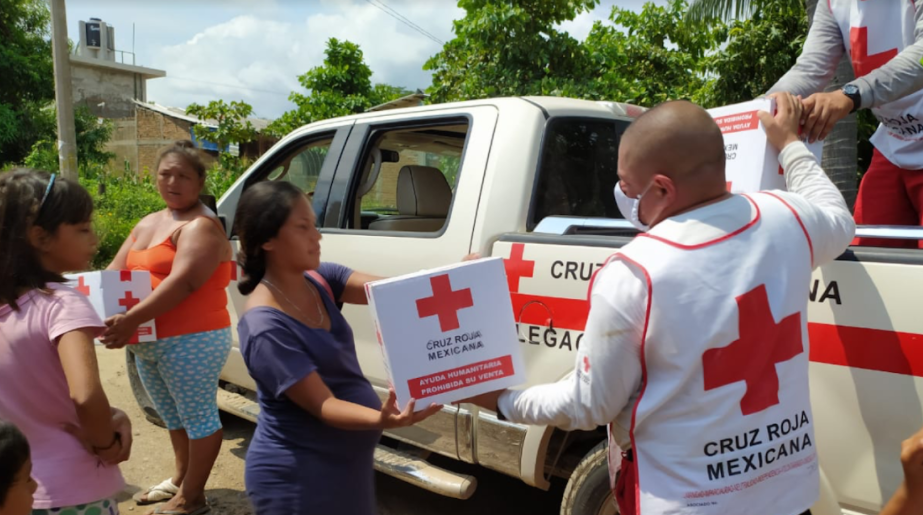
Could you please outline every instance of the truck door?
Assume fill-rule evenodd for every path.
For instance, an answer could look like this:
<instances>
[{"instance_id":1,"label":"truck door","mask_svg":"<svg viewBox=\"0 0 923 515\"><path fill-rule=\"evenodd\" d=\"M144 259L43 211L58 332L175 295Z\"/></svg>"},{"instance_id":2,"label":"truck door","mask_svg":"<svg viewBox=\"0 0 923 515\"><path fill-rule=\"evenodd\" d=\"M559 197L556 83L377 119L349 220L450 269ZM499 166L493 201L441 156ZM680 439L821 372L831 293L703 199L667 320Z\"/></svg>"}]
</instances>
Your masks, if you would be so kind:
<instances>
[{"instance_id":1,"label":"truck door","mask_svg":"<svg viewBox=\"0 0 923 515\"><path fill-rule=\"evenodd\" d=\"M493 106L475 106L417 113L411 117L403 113L388 114L355 124L347 142L332 184L322 223L322 259L375 275L389 277L458 262L470 252L472 232L484 173L498 113ZM388 380L367 306L346 305L342 310L354 330L358 357L363 370L381 396L386 397ZM455 408L447 408L420 426L400 430L388 435L457 459L454 422Z\"/></svg>"},{"instance_id":2,"label":"truck door","mask_svg":"<svg viewBox=\"0 0 923 515\"><path fill-rule=\"evenodd\" d=\"M225 222L235 256L239 248L239 241L233 230L236 207L243 191L260 181L287 181L297 185L302 191L313 196L315 210L321 211L325 208L328 195L336 167L351 129L351 121L331 126L321 127L285 138L263 156L223 197L218 206L218 212ZM247 371L239 350L236 330L233 334L234 344L227 364L223 369L221 379L255 390L256 386ZM236 279L228 287L229 309L233 326L236 327L239 315L243 310L246 298L238 292ZM241 270L235 268L234 280Z\"/></svg>"},{"instance_id":3,"label":"truck door","mask_svg":"<svg viewBox=\"0 0 923 515\"><path fill-rule=\"evenodd\" d=\"M808 292L809 299L810 383L818 453L821 465L840 504L877 512L899 486L903 476L900 460L901 442L917 431L923 423L923 318L919 315L923 301L923 250L854 246L834 262L815 271ZM923 239L923 228L858 227L858 235Z\"/></svg>"}]
</instances>

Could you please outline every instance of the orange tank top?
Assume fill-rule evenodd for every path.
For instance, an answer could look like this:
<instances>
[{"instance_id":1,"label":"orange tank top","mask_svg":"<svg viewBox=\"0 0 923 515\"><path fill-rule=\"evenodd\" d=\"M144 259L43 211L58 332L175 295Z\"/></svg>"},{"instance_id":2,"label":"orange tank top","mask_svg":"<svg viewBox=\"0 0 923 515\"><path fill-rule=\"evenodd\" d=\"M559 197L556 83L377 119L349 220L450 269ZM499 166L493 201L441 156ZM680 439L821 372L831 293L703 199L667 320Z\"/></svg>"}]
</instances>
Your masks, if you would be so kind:
<instances>
[{"instance_id":1,"label":"orange tank top","mask_svg":"<svg viewBox=\"0 0 923 515\"><path fill-rule=\"evenodd\" d=\"M231 324L228 309L226 289L230 282L232 270L235 265L234 261L226 261L221 263L206 283L192 293L178 305L168 312L155 319L157 335L158 339L228 328ZM177 249L172 240L174 232L164 242L144 250L130 250L126 260L127 270L150 271L152 287L155 290L170 273Z\"/></svg>"}]
</instances>

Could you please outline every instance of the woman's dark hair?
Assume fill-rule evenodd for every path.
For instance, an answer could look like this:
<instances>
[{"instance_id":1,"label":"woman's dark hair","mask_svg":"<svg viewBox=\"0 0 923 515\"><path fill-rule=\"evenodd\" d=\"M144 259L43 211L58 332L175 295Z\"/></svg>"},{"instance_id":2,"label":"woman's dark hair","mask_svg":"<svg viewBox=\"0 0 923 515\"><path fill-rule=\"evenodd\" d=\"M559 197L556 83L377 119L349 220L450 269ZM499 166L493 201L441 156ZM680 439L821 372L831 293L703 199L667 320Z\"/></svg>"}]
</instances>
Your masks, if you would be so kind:
<instances>
[{"instance_id":1,"label":"woman's dark hair","mask_svg":"<svg viewBox=\"0 0 923 515\"><path fill-rule=\"evenodd\" d=\"M161 150L157 158L155 168L155 172L158 170L162 160L169 155L174 155L178 157L188 164L197 173L200 178L204 178L206 174L206 168L201 151L198 150L190 140L178 140L169 146Z\"/></svg>"},{"instance_id":2,"label":"woman's dark hair","mask_svg":"<svg viewBox=\"0 0 923 515\"><path fill-rule=\"evenodd\" d=\"M74 225L91 222L93 210L93 202L88 192L76 182L55 175L52 183L52 175L46 172L24 169L15 169L0 175L0 278L0 305L8 304L15 310L20 309L16 303L17 294L23 290L46 289L46 283L66 281L60 274L46 270L42 267L36 251L29 242L28 233L31 227L37 226L53 236L62 224Z\"/></svg>"},{"instance_id":3,"label":"woman's dark hair","mask_svg":"<svg viewBox=\"0 0 923 515\"><path fill-rule=\"evenodd\" d=\"M262 247L266 242L275 237L290 215L297 199L305 197L304 193L291 183L284 181L272 182L266 181L257 183L245 191L238 204L235 216L235 231L239 238L240 244L237 260L243 270L243 278L238 283L238 289L242 295L249 295L264 277L266 270L266 256Z\"/></svg>"},{"instance_id":4,"label":"woman's dark hair","mask_svg":"<svg viewBox=\"0 0 923 515\"><path fill-rule=\"evenodd\" d=\"M27 439L17 427L10 423L0 421L0 508L4 505L8 494L17 476L30 456L30 449Z\"/></svg>"}]
</instances>

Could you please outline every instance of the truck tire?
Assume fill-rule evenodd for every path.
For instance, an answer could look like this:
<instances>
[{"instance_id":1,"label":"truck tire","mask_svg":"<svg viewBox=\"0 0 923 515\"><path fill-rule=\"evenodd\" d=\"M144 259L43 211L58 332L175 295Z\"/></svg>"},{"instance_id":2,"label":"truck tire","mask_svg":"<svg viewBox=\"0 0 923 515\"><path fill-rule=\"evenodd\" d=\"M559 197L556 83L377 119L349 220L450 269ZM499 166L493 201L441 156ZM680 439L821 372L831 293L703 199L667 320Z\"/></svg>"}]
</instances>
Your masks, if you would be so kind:
<instances>
[{"instance_id":1,"label":"truck tire","mask_svg":"<svg viewBox=\"0 0 923 515\"><path fill-rule=\"evenodd\" d=\"M132 392L138 405L141 409L146 419L153 424L166 429L166 425L162 420L154 407L152 402L145 388L142 383L138 372L134 354L126 349L126 368Z\"/></svg>"},{"instance_id":2,"label":"truck tire","mask_svg":"<svg viewBox=\"0 0 923 515\"><path fill-rule=\"evenodd\" d=\"M607 441L603 441L590 450L580 462L569 479L563 496L560 515L615 515L619 513L610 484L608 466L608 448Z\"/></svg>"}]
</instances>

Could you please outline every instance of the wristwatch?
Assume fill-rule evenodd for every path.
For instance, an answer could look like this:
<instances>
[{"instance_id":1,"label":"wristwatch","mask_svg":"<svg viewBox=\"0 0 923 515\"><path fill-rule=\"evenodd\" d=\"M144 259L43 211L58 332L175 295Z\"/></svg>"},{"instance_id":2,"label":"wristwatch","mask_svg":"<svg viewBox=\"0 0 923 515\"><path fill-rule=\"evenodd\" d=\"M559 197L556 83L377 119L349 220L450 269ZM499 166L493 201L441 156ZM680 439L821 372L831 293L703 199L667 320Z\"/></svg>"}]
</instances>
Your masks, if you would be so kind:
<instances>
[{"instance_id":1,"label":"wristwatch","mask_svg":"<svg viewBox=\"0 0 923 515\"><path fill-rule=\"evenodd\" d=\"M840 89L844 95L848 97L853 103L853 107L849 114L856 112L860 108L861 104L861 95L858 87L854 84L847 84Z\"/></svg>"}]
</instances>

